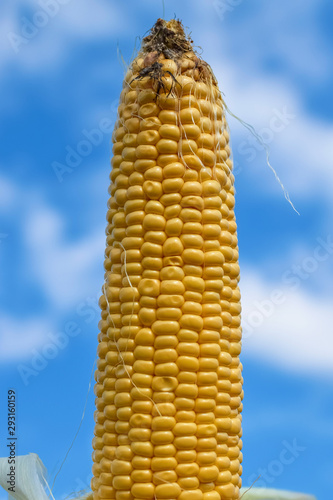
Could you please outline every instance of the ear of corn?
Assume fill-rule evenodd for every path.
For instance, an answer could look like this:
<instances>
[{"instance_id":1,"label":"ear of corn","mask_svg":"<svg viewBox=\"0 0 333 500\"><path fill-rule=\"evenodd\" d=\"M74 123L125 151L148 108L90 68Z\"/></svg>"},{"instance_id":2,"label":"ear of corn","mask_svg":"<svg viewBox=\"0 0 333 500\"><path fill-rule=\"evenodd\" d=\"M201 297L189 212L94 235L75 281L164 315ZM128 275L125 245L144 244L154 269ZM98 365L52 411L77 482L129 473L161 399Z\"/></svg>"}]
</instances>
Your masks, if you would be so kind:
<instances>
[{"instance_id":1,"label":"ear of corn","mask_svg":"<svg viewBox=\"0 0 333 500\"><path fill-rule=\"evenodd\" d=\"M105 264L105 283L100 301L101 313L95 392L96 400L92 490L94 499L138 500L145 499L214 500L239 498L242 455L241 450L242 368L239 360L241 335L238 251L234 207L234 181L223 101L210 67L196 55L179 22L158 20L125 77L113 138L113 149Z\"/></svg>"}]
</instances>

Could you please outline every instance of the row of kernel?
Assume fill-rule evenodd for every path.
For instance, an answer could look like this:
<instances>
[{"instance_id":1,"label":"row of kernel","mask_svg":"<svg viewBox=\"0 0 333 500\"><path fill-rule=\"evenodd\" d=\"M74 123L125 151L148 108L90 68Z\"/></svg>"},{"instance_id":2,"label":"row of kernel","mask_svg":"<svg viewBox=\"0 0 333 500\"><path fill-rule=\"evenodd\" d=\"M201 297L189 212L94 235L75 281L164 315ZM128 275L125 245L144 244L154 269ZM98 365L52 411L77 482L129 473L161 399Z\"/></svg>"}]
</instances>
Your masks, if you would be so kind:
<instances>
[{"instance_id":1,"label":"row of kernel","mask_svg":"<svg viewBox=\"0 0 333 500\"><path fill-rule=\"evenodd\" d=\"M109 478L112 482L112 487L116 493L116 498L123 498L122 488L123 484L122 469L118 464L125 465L127 460L122 460L128 453L129 444L128 434L130 426L129 421L132 410L131 400L129 396L132 386L130 378L132 372L133 358L133 338L138 328L138 320L134 317L138 306L135 302L135 292L132 288L132 283L137 281L140 269L134 267L137 254L131 247L125 249L123 243L127 235L127 225L125 208L121 209L117 192L119 185L127 186L126 178L120 182L120 169L115 168L110 175L112 183L110 194L114 199L113 204L117 206L112 215L111 235L113 246L112 252L117 258L117 262L110 268L117 273L113 278L113 285L118 285L117 295L111 305L110 318L112 325L110 329L110 335L117 344L119 366L116 370L117 381L115 381L114 404L108 408L110 419L113 415L116 435L116 444L114 460L112 462ZM132 261L132 268L127 264L126 260ZM126 214L130 213L133 207L129 207ZM114 208L110 203L110 209ZM109 393L107 397L113 397ZM125 466L126 472L129 466Z\"/></svg>"},{"instance_id":2,"label":"row of kernel","mask_svg":"<svg viewBox=\"0 0 333 500\"><path fill-rule=\"evenodd\" d=\"M106 273L106 283L108 287L106 293L106 298L108 302L108 323L109 327L107 333L109 339L106 360L108 364L105 371L106 375L103 385L103 399L105 404L104 411L105 416L103 440L104 446L102 450L104 457L104 463L102 466L102 472L99 478L100 485L98 491L101 498L106 496L113 497L115 492L113 484L112 464L116 456L118 441L117 423L118 419L117 394L118 387L117 386L117 378L123 374L123 362L118 351L119 349L118 344L122 324L121 319L120 292L122 285L121 260L122 249L118 247L117 242L121 240L122 236L119 230L123 230L123 226L115 223L115 215L116 211L114 209L110 225L107 229L108 236L107 243L112 246L109 255L111 263L110 272ZM116 229L120 234L112 233ZM110 194L115 193L112 190Z\"/></svg>"},{"instance_id":3,"label":"row of kernel","mask_svg":"<svg viewBox=\"0 0 333 500\"><path fill-rule=\"evenodd\" d=\"M116 497L129 493L133 485L144 473L145 467L148 469L151 451L149 442L141 442L149 431L149 423L151 407L149 400L150 395L149 380L147 385L147 376L140 366L140 345L136 344L139 339L142 325L140 313L144 305L139 289L144 271L141 249L143 241L141 228L144 215L142 197L138 204L134 197L124 204L126 231L122 244L124 248L123 272L126 278L123 290L123 307L128 307L123 313L131 312L127 320L130 338L127 343L126 350L131 350L132 360L130 378L126 379L129 384L127 391L127 397L128 401L124 402L124 413L126 410L126 421L123 429L124 433L122 441L118 441L118 458L113 464L114 479L113 486L117 490Z\"/></svg>"},{"instance_id":4,"label":"row of kernel","mask_svg":"<svg viewBox=\"0 0 333 500\"><path fill-rule=\"evenodd\" d=\"M230 327L233 326L233 317L231 313L230 300L234 293L234 289L237 284L237 268L233 268L233 262L237 262L238 252L234 250L237 244L235 240L236 227L233 210L234 202L234 192L229 168L226 172L227 178L225 179L221 210L222 217L221 224L222 231L219 240L221 245L220 249L224 256L225 262L223 266L223 288L221 292L221 302L223 324L221 341L220 342L223 347L223 355L220 360L218 388L220 392L218 397L222 403L223 399L229 404L224 409L223 405L217 407L217 423L220 431L219 436L218 463L221 471L219 476L217 490L228 498L237 498L240 481L239 477L240 469L239 457L240 447L239 439L240 421L238 415L240 401L236 393L238 389L234 379L240 374L233 372L233 364L238 362L239 350L232 348ZM237 307L233 307L233 312L239 314ZM228 470L222 471L224 466L228 466Z\"/></svg>"},{"instance_id":5,"label":"row of kernel","mask_svg":"<svg viewBox=\"0 0 333 500\"><path fill-rule=\"evenodd\" d=\"M201 397L214 399L215 405L210 408L206 407L204 412L196 416L201 423L197 432L197 436L205 439L205 452L198 453L198 459L200 466L200 473L201 487L211 488L210 483L215 484L218 478L219 472L217 465L217 430L214 413L217 395L217 380L218 358L220 351L219 343L221 323L221 310L219 302L219 284L216 288L216 283L220 282L222 274L221 259L218 246L216 244L220 229L219 225L220 215L218 208L219 203L212 200L220 192L220 184L215 180L203 182L203 197L210 208L203 210L203 232L204 246L207 251L203 273L205 293L202 303L203 329L199 336L200 351L204 365L204 371L198 372L198 384Z\"/></svg>"},{"instance_id":6,"label":"row of kernel","mask_svg":"<svg viewBox=\"0 0 333 500\"><path fill-rule=\"evenodd\" d=\"M106 283L103 289L104 294L101 299L100 303L102 310L102 318L99 325L100 330L98 351L99 357L98 364L96 394L97 395L96 404L97 410L95 432L96 437L93 442L94 454L94 469L95 481L94 488L106 493L111 486L109 477L111 462L114 456L115 445L117 444L115 431L114 427L115 423L115 415L112 416L108 411L110 407L109 403L113 403L113 393L115 382L114 372L112 373L114 365L118 357L113 342L108 340L109 324L110 326L109 315L109 303L112 293L118 294L119 287L114 285L119 285L119 280L114 268L117 264L118 256L112 255L108 252L107 256L108 260L105 267L106 273ZM104 397L108 393L111 400ZM112 245L108 235L109 241L106 242Z\"/></svg>"}]
</instances>

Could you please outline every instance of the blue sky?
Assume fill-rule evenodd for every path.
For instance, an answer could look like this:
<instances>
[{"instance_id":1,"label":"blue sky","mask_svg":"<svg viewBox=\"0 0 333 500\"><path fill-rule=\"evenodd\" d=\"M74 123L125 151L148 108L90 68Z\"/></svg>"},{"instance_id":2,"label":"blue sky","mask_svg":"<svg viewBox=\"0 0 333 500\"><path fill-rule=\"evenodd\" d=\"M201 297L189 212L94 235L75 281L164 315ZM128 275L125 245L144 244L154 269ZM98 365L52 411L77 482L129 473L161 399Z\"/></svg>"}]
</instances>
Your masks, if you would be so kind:
<instances>
[{"instance_id":1,"label":"blue sky","mask_svg":"<svg viewBox=\"0 0 333 500\"><path fill-rule=\"evenodd\" d=\"M231 112L255 127L271 148L271 161L301 216L292 211L267 164L261 147L238 121L229 116L236 175L236 212L239 236L244 337L242 359L244 367L244 485L250 484L261 474L258 485L309 492L323 500L332 491L333 399L332 272L333 264L332 203L333 72L331 23L333 7L330 1L308 0L301 2L252 0L165 1L165 18L179 17L192 33L193 39L213 69ZM80 423L95 356L99 313L96 305L103 279L102 267L111 135L104 126L112 126L125 68L117 54L117 46L128 64L141 38L163 12L162 2L97 0L93 5L87 0L3 1L0 7L0 96L0 356L1 360L0 427L6 429L5 412L8 387L17 391L18 453L37 452L47 467L51 484ZM90 477L94 398L90 390L85 418L77 439L55 483L54 495L57 500L88 485ZM75 150L77 163L62 175L62 183L54 172L54 161L66 165L66 154ZM95 142L84 151L82 143L95 130ZM4 437L0 438L0 455L6 454Z\"/></svg>"}]
</instances>

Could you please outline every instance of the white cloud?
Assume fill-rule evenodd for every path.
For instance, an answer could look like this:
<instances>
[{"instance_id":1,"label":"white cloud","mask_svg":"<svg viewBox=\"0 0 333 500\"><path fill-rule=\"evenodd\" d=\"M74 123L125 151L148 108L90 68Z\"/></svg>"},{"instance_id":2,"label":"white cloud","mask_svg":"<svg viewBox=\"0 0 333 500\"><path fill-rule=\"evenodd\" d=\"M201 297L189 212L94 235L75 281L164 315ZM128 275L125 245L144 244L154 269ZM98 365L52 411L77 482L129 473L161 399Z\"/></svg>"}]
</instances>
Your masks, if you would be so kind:
<instances>
[{"instance_id":1,"label":"white cloud","mask_svg":"<svg viewBox=\"0 0 333 500\"><path fill-rule=\"evenodd\" d=\"M333 375L332 353L333 349L333 339L330 326L333 322L332 301L331 296L325 299L305 291L301 286L293 290L280 283L267 283L256 270L243 270L241 283L242 299L242 316L244 332L243 349L243 355L271 364L289 371L304 374ZM280 304L273 300L272 294L276 290L280 290Z\"/></svg>"},{"instance_id":2,"label":"white cloud","mask_svg":"<svg viewBox=\"0 0 333 500\"><path fill-rule=\"evenodd\" d=\"M220 88L225 94L225 101L232 112L253 126L263 136L271 151L270 160L290 194L305 199L316 194L325 198L328 203L333 203L330 188L333 180L333 166L332 151L333 123L315 118L304 109L298 90L281 75L277 78L262 72L245 73L242 65L221 57L214 49L211 64L218 80ZM258 177L262 168L267 168L265 153L261 151L260 145L238 121L229 116L228 120L231 132L233 150L239 152L243 170L249 169ZM274 117L277 113L287 117L284 127L281 120L277 121L280 130L276 131L274 126L276 122ZM273 180L264 187L279 196L281 195ZM255 154L254 161L251 154ZM247 148L243 148L246 142Z\"/></svg>"},{"instance_id":3,"label":"white cloud","mask_svg":"<svg viewBox=\"0 0 333 500\"><path fill-rule=\"evenodd\" d=\"M267 142L271 150L271 162L296 205L295 198L305 201L314 196L319 197L328 204L332 205L331 187L333 179L332 141L333 133L333 123L312 115L302 100L301 78L306 79L307 85L325 81L331 74L331 58L320 28L318 17L319 4L314 0L305 0L301 13L296 3L285 1L277 3L256 2L253 12L241 15L249 8L244 1L234 3L222 1L218 2L210 1L210 9L202 9L200 2L195 3L192 17L185 22L191 26L195 43L204 48L202 57L208 61L215 73L227 104L233 113L256 128L259 133L269 126L275 112L284 110L296 116ZM238 121L229 116L228 120L231 130L232 146L235 153L245 142L252 141L252 152L256 153L255 160L249 161L249 154L243 154L240 158L243 171L250 171L253 178L260 179L260 173L267 168L265 155L249 133ZM282 196L272 176L271 182L265 182L265 192L269 191L274 196ZM271 72L267 63L270 59L284 61L279 71ZM213 4L223 6L225 14L223 20L219 19Z\"/></svg>"},{"instance_id":4,"label":"white cloud","mask_svg":"<svg viewBox=\"0 0 333 500\"><path fill-rule=\"evenodd\" d=\"M34 349L38 349L44 344L51 325L47 320L40 317L32 317L28 319L19 318L19 317L14 318L8 315L2 313L0 317L0 359L2 362L7 361L17 361L32 355L31 354Z\"/></svg>"},{"instance_id":5,"label":"white cloud","mask_svg":"<svg viewBox=\"0 0 333 500\"><path fill-rule=\"evenodd\" d=\"M103 39L109 44L113 38L121 35L125 27L129 29L130 18L124 16L123 10L115 3L102 0L93 4L87 0L80 0L79 4L73 0L19 0L4 7L0 20L0 28L4 38L4 42L0 49L0 67L10 64L29 74L37 72L53 71L64 61L73 45L92 40L96 41ZM21 15L29 8L29 15ZM15 38L15 34L24 38L19 39Z\"/></svg>"},{"instance_id":6,"label":"white cloud","mask_svg":"<svg viewBox=\"0 0 333 500\"><path fill-rule=\"evenodd\" d=\"M211 11L201 12L199 19L202 20L202 16L212 17L212 12L217 12L216 20L225 36L219 34L219 39L223 38L225 53L231 52L237 59L237 63L245 69L248 74L255 69L266 67L270 72L270 62L277 63L281 66L280 72L287 72L291 75L296 75L314 83L323 81L330 76L330 53L320 28L320 13L322 6L315 0L305 0L302 4L301 12L297 3L284 0L278 2L254 2L250 9L244 0L235 3L222 0L211 0ZM221 7L214 10L214 5Z\"/></svg>"},{"instance_id":7,"label":"white cloud","mask_svg":"<svg viewBox=\"0 0 333 500\"><path fill-rule=\"evenodd\" d=\"M40 285L47 298L51 301L52 307L61 310L69 310L85 297L94 295L102 285L101 281L103 277L102 265L102 257L105 245L105 234L102 228L77 241L67 240L64 234L64 221L60 215L45 204L39 200L27 212L24 231L25 243L27 247L27 253L32 273L31 278Z\"/></svg>"}]
</instances>

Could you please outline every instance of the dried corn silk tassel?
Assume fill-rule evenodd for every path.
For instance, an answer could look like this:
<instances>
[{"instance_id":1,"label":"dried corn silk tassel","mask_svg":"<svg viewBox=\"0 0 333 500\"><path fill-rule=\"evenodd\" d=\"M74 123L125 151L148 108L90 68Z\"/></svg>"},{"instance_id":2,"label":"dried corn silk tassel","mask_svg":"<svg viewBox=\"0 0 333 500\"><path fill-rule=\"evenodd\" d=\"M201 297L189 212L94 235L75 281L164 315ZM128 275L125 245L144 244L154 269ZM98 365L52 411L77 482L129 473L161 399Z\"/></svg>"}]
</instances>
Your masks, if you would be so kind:
<instances>
[{"instance_id":1,"label":"dried corn silk tassel","mask_svg":"<svg viewBox=\"0 0 333 500\"><path fill-rule=\"evenodd\" d=\"M113 135L113 149L105 263L105 283L103 287L95 392L96 400L92 490L94 499L138 500L145 499L213 500L240 499L241 452L242 368L239 358L241 343L238 249L234 208L234 180L224 104L211 67L197 56L180 22L159 19L143 42L141 50L126 75L118 109L118 118Z\"/></svg>"}]
</instances>

